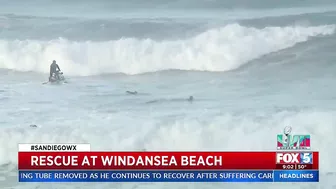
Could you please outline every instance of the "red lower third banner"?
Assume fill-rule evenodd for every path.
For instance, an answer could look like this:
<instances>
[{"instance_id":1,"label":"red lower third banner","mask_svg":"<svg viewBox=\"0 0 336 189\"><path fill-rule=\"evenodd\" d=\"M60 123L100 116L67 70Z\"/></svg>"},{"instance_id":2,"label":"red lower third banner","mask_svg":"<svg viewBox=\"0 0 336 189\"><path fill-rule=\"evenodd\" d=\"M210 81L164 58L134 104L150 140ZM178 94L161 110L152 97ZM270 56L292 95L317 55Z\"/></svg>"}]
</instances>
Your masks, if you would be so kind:
<instances>
[{"instance_id":1,"label":"red lower third banner","mask_svg":"<svg viewBox=\"0 0 336 189\"><path fill-rule=\"evenodd\" d=\"M18 152L18 166L19 170L76 170L139 170L274 170L279 169L286 170L311 169L318 170L319 166L318 164L319 160L318 152L93 152Z\"/></svg>"}]
</instances>

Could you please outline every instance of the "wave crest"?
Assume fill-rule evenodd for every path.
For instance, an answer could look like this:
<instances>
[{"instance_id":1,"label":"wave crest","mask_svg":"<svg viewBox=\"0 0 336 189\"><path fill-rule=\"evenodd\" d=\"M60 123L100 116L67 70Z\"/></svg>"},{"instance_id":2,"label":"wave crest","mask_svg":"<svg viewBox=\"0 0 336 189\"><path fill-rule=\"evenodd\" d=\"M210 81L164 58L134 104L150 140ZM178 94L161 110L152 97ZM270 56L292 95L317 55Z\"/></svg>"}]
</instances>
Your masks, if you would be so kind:
<instances>
[{"instance_id":1,"label":"wave crest","mask_svg":"<svg viewBox=\"0 0 336 189\"><path fill-rule=\"evenodd\" d=\"M18 71L34 71L44 73L49 73L49 65L53 59L57 60L62 70L68 75L76 75L81 76L96 75L108 73L115 73L136 74L173 69L186 70L211 71L227 71L235 69L247 63L252 60L267 54L291 47L298 43L306 41L311 37L321 35L332 35L335 31L335 25L329 25L305 27L301 26L273 27L268 27L261 29L249 27L245 27L238 24L230 24L221 28L212 29L191 38L172 41L155 41L151 39L122 38L114 41L96 42L91 41L81 42L70 41L62 38L50 41L22 40L8 41L0 39L0 68L11 69Z\"/></svg>"}]
</instances>

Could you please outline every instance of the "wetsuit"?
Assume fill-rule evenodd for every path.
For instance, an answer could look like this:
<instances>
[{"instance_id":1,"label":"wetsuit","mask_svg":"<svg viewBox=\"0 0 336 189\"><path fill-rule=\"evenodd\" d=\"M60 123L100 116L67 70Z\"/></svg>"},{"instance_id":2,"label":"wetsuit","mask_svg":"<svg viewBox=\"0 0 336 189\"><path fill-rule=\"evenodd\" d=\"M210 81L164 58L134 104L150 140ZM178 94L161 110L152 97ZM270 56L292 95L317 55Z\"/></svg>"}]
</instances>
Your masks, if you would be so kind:
<instances>
[{"instance_id":1,"label":"wetsuit","mask_svg":"<svg viewBox=\"0 0 336 189\"><path fill-rule=\"evenodd\" d=\"M58 65L54 62L50 65L50 78L51 78L53 73L55 73L55 74L58 79L58 71L60 71L60 69Z\"/></svg>"}]
</instances>

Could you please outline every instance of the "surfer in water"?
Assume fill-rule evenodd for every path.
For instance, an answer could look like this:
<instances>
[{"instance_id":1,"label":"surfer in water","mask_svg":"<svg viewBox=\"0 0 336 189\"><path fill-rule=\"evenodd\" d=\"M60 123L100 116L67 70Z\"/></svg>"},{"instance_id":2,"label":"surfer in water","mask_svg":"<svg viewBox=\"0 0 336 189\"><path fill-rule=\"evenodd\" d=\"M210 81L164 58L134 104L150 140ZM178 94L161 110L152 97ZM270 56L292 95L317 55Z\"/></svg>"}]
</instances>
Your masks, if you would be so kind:
<instances>
[{"instance_id":1,"label":"surfer in water","mask_svg":"<svg viewBox=\"0 0 336 189\"><path fill-rule=\"evenodd\" d=\"M49 81L51 81L52 75L55 74L56 78L59 79L59 77L58 72L61 71L58 65L54 59L52 63L50 66L50 74Z\"/></svg>"},{"instance_id":2,"label":"surfer in water","mask_svg":"<svg viewBox=\"0 0 336 189\"><path fill-rule=\"evenodd\" d=\"M126 93L134 95L138 94L138 92L136 91L126 91Z\"/></svg>"}]
</instances>

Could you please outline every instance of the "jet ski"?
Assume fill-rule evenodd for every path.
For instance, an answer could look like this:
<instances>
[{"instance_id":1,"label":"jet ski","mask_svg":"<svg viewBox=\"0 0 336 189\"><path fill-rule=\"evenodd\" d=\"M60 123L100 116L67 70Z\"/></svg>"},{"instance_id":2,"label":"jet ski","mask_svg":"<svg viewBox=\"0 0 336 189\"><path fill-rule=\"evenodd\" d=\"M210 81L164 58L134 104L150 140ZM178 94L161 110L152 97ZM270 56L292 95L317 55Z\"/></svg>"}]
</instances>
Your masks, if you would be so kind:
<instances>
[{"instance_id":1,"label":"jet ski","mask_svg":"<svg viewBox=\"0 0 336 189\"><path fill-rule=\"evenodd\" d=\"M49 79L49 83L54 84L59 84L66 83L65 76L64 78L63 72L58 72L57 76L54 72L52 75Z\"/></svg>"}]
</instances>

